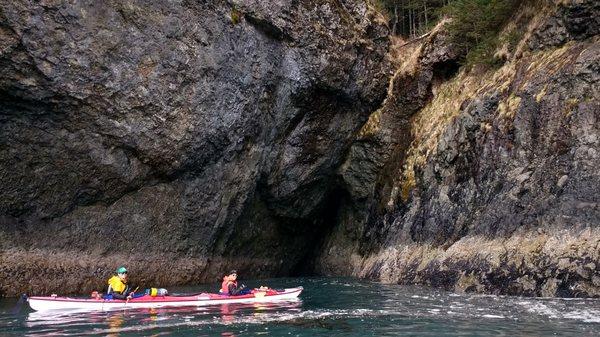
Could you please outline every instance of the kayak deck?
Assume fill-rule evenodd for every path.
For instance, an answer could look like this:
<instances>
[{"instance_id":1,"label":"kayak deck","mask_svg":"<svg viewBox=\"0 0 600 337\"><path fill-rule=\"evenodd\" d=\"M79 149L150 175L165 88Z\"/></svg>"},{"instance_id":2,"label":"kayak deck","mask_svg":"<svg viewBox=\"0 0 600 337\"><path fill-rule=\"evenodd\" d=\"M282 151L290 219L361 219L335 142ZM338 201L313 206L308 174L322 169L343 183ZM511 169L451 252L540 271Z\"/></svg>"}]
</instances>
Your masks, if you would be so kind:
<instances>
[{"instance_id":1,"label":"kayak deck","mask_svg":"<svg viewBox=\"0 0 600 337\"><path fill-rule=\"evenodd\" d=\"M252 293L244 295L232 296L208 293L204 293L187 296L158 296L154 297L147 295L129 300L82 298L58 297L53 296L43 297L34 296L29 298L28 302L31 308L36 311L53 310L108 310L130 308L146 308L176 306L200 306L217 304L262 302L296 300L304 288L298 287L295 288L287 288L280 291L271 289L267 291L253 291Z\"/></svg>"}]
</instances>

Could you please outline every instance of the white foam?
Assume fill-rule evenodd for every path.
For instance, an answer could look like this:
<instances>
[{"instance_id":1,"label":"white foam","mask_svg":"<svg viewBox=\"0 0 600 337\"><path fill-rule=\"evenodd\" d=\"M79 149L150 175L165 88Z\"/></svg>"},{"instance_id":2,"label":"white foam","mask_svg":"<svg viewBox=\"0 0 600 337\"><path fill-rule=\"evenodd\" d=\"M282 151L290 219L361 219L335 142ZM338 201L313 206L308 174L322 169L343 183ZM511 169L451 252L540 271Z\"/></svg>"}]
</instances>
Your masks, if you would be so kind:
<instances>
[{"instance_id":1,"label":"white foam","mask_svg":"<svg viewBox=\"0 0 600 337\"><path fill-rule=\"evenodd\" d=\"M548 316L550 318L558 318L560 317L560 313L555 309L551 308L546 305L542 303L540 303L524 302L525 309L529 312L535 314ZM520 304L523 303L522 301Z\"/></svg>"},{"instance_id":2,"label":"white foam","mask_svg":"<svg viewBox=\"0 0 600 337\"><path fill-rule=\"evenodd\" d=\"M430 297L426 296L412 295L411 298L427 299L430 299Z\"/></svg>"},{"instance_id":3,"label":"white foam","mask_svg":"<svg viewBox=\"0 0 600 337\"><path fill-rule=\"evenodd\" d=\"M579 320L586 323L600 323L600 311L590 310L575 310L577 311L568 312L564 314L564 317L570 319Z\"/></svg>"},{"instance_id":4,"label":"white foam","mask_svg":"<svg viewBox=\"0 0 600 337\"><path fill-rule=\"evenodd\" d=\"M504 316L498 315L489 314L485 314L480 317L489 318L505 318Z\"/></svg>"}]
</instances>

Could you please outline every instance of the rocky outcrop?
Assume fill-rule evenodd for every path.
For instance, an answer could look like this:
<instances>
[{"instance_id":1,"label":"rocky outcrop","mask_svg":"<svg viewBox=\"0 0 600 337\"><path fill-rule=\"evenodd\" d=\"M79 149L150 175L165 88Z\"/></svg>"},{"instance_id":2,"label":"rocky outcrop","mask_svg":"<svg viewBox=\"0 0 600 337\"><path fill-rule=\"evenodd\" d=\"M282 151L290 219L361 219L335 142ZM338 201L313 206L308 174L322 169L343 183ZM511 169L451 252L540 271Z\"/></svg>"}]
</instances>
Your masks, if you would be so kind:
<instances>
[{"instance_id":1,"label":"rocky outcrop","mask_svg":"<svg viewBox=\"0 0 600 337\"><path fill-rule=\"evenodd\" d=\"M404 284L423 284L461 291L538 296L600 296L600 175L599 84L600 78L599 7L595 1L525 2L501 35L497 54L504 64L497 69L460 69L462 56L449 40L444 21L435 30L388 53L387 28L363 1L218 1L213 3L125 1L61 3L0 0L0 193L0 294L74 292L98 289L116 265L127 264L136 284L165 286L216 280L223 270L235 267L248 277L304 274L351 275ZM390 63L385 55L401 55Z\"/></svg>"},{"instance_id":2,"label":"rocky outcrop","mask_svg":"<svg viewBox=\"0 0 600 337\"><path fill-rule=\"evenodd\" d=\"M105 278L117 264L127 264L147 282L180 283L213 280L225 269L234 266L250 276L289 274L298 268L327 228L321 216L333 196L332 176L342 161L356 132L383 100L388 79L386 28L363 1L223 1L211 2L85 1L72 3L21 1L0 2L0 194L0 275L1 293L57 291L55 283L41 281L27 290L18 287L60 272L69 272L62 291L83 291L98 285L82 281L92 276Z\"/></svg>"},{"instance_id":3,"label":"rocky outcrop","mask_svg":"<svg viewBox=\"0 0 600 337\"><path fill-rule=\"evenodd\" d=\"M454 74L458 69L458 50L448 41L448 37L443 28L445 22L422 38L424 43L407 45L411 49L413 56L402 61L391 80L388 90L388 95L382 107L373 114L361 130L344 163L338 171L341 188L338 192L339 200L337 215L338 223L323 252L324 258L315 266L321 273L354 275L354 263L348 263L347 257L351 256L359 260L365 251L380 244L373 240L379 234L369 231L370 227L386 221L387 214L389 207L387 199L391 193L396 194L398 190L394 187L395 177L405 164L406 154L413 140L411 127L413 116L431 100L436 84Z\"/></svg>"},{"instance_id":4,"label":"rocky outcrop","mask_svg":"<svg viewBox=\"0 0 600 337\"><path fill-rule=\"evenodd\" d=\"M535 50L555 46L559 46L571 40L582 40L591 37L600 33L600 4L593 1L572 1L566 3L569 5L560 6L548 17L544 19L542 24L536 27L527 43L530 48Z\"/></svg>"},{"instance_id":5,"label":"rocky outcrop","mask_svg":"<svg viewBox=\"0 0 600 337\"><path fill-rule=\"evenodd\" d=\"M320 271L333 274L340 264L348 274L374 278L389 282L432 285L454 290L537 296L600 296L600 275L596 266L600 263L600 202L600 165L599 92L600 46L597 34L597 3L590 1L548 6L531 20L518 47L502 68L483 73L479 70L462 71L432 85L430 98L424 104L418 105L421 89L392 88L391 93L401 105L381 110L378 120L393 120L408 115L411 132L394 134L410 146L395 147L380 166L366 176L385 188L375 188L366 193L366 208L350 198L346 207L358 209L362 217L340 216L332 238L325 246L319 265ZM415 73L430 74L431 68L424 60L437 54L435 41L427 38L416 52ZM564 39L556 40L556 34L547 33L547 28L557 26L558 18L565 29ZM375 153L387 147L372 142L365 151ZM382 124L372 132L384 136L389 125ZM343 251L351 257L350 262L335 258ZM443 58L437 59L442 69L449 69ZM356 187L358 178L344 180ZM356 166L351 155L345 165ZM384 167L393 167L391 175Z\"/></svg>"}]
</instances>

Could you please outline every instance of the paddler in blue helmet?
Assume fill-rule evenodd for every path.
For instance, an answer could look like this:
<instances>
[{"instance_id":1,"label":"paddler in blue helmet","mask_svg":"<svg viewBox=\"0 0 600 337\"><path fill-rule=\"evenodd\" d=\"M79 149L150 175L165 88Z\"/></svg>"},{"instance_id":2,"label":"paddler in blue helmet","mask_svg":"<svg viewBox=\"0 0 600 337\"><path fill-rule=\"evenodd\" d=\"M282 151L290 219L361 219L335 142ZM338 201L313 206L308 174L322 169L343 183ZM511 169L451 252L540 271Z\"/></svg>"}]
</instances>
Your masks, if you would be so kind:
<instances>
[{"instance_id":1,"label":"paddler in blue helmet","mask_svg":"<svg viewBox=\"0 0 600 337\"><path fill-rule=\"evenodd\" d=\"M116 269L116 275L113 275L108 281L108 288L107 293L108 297L115 299L124 299L128 300L133 298L134 292L130 290L130 287L127 282L127 269L123 266Z\"/></svg>"},{"instance_id":2,"label":"paddler in blue helmet","mask_svg":"<svg viewBox=\"0 0 600 337\"><path fill-rule=\"evenodd\" d=\"M234 296L247 294L250 293L250 290L245 288L247 287L243 284L238 287L237 280L237 270L231 270L228 274L224 276L221 288L219 292L222 295Z\"/></svg>"}]
</instances>

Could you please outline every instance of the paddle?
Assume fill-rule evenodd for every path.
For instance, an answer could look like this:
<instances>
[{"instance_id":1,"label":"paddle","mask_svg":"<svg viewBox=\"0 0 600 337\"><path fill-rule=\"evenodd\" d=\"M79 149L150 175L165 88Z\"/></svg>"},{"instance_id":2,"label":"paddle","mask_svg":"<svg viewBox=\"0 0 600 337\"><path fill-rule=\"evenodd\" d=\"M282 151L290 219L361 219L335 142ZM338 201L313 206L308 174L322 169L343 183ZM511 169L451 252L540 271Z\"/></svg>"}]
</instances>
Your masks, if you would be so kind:
<instances>
[{"instance_id":1,"label":"paddle","mask_svg":"<svg viewBox=\"0 0 600 337\"><path fill-rule=\"evenodd\" d=\"M137 287L131 292L130 293L127 298L126 301L127 304L129 300L133 298L135 293L139 288L139 286Z\"/></svg>"},{"instance_id":2,"label":"paddle","mask_svg":"<svg viewBox=\"0 0 600 337\"><path fill-rule=\"evenodd\" d=\"M28 297L26 294L22 294L16 304L12 311L12 314L15 315L19 313L20 312L23 305L23 303L25 303L27 301Z\"/></svg>"}]
</instances>

